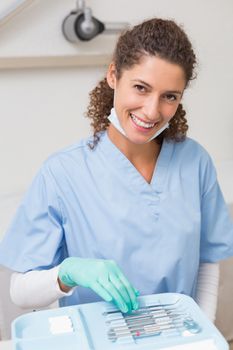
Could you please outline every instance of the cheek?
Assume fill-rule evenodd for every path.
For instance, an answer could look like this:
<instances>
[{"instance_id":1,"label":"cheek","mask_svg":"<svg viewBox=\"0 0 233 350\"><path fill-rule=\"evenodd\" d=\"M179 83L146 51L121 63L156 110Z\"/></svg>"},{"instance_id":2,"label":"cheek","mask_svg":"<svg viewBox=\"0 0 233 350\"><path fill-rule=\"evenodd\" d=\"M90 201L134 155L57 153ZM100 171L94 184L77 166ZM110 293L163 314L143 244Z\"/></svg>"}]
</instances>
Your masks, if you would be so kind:
<instances>
[{"instance_id":1,"label":"cheek","mask_svg":"<svg viewBox=\"0 0 233 350\"><path fill-rule=\"evenodd\" d=\"M179 104L175 105L168 105L164 106L162 113L164 118L165 118L169 121L175 114Z\"/></svg>"},{"instance_id":2,"label":"cheek","mask_svg":"<svg viewBox=\"0 0 233 350\"><path fill-rule=\"evenodd\" d=\"M119 91L121 92L116 92L114 95L114 103L121 109L129 109L137 107L139 105L140 105L139 99L133 94L131 94L127 91Z\"/></svg>"}]
</instances>

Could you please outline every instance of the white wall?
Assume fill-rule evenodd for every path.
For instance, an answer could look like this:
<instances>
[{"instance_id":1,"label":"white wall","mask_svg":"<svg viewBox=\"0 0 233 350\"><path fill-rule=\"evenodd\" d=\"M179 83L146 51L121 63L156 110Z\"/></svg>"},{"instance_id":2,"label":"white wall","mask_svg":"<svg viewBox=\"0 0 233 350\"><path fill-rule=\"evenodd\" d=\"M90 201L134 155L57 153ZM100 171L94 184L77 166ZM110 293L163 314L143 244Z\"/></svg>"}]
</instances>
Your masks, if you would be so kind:
<instances>
[{"instance_id":1,"label":"white wall","mask_svg":"<svg viewBox=\"0 0 233 350\"><path fill-rule=\"evenodd\" d=\"M100 74L95 68L82 69L36 70L12 71L0 72L0 94L2 102L0 104L0 126L0 148L1 170L0 193L4 193L22 188L28 183L43 160L51 153L64 146L76 141L89 134L89 125L87 120L83 116L87 102L88 91L90 90Z\"/></svg>"},{"instance_id":2,"label":"white wall","mask_svg":"<svg viewBox=\"0 0 233 350\"><path fill-rule=\"evenodd\" d=\"M106 62L112 47L112 39L101 36L90 42L73 45L65 41L61 33L61 22L74 6L76 0L35 0L31 6L0 29L0 68L5 65L35 65L35 57L38 65L62 65L62 68L45 68L0 70L0 240L23 192L42 162L49 154L84 137L90 133L88 121L83 116L88 100L88 92L103 75L107 67L97 66L97 62ZM128 0L90 0L86 2L92 7L96 17L104 21L126 21L134 23L143 19L155 16L174 18L179 23L183 24L193 42L199 58L199 78L186 93L184 103L187 109L190 128L189 135L195 138L205 146L217 162L223 164L219 168L225 194L229 196L229 202L233 203L233 193L229 195L229 190L232 190L233 166L233 110L232 97L233 75L233 0L146 0L142 1ZM9 302L7 283L5 279L0 297L0 331L5 338L9 335L10 320L19 313ZM17 0L0 0L0 13L5 9ZM91 62L92 57L93 67L83 67L83 61ZM1 314L5 315L4 325L1 325ZM78 66L82 57L82 67ZM4 305L1 310L1 298ZM6 316L3 310L7 310Z\"/></svg>"},{"instance_id":3,"label":"white wall","mask_svg":"<svg viewBox=\"0 0 233 350\"><path fill-rule=\"evenodd\" d=\"M0 70L0 159L1 163L0 182L0 195L26 188L41 163L50 153L87 135L90 131L87 120L82 116L87 103L88 92L103 75L106 68L93 66L94 67L67 67L52 69L39 68L31 69ZM232 99L233 71L233 23L232 19L233 7L233 0L198 0L194 1L180 0L146 0L142 2L133 0L90 0L86 3L91 6L96 17L104 21L126 21L134 23L145 18L156 16L174 18L179 23L183 24L193 42L199 58L199 77L187 92L184 100L188 115L190 127L189 135L195 138L205 146L217 162L233 159L233 108ZM106 41L103 35L92 42L76 45L66 42L61 33L61 23L63 19L75 5L75 0L39 0L0 29L0 57L14 57L38 55L66 55L81 54L85 51L93 52L98 48L100 52L106 52ZM2 9L14 0L0 0Z\"/></svg>"}]
</instances>

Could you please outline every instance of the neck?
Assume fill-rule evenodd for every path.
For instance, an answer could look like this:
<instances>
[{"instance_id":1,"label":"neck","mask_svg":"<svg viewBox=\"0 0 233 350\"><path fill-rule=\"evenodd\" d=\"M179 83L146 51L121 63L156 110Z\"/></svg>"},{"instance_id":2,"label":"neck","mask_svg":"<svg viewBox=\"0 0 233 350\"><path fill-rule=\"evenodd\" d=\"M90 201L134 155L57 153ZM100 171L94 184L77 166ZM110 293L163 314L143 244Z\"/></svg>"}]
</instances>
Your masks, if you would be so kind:
<instances>
[{"instance_id":1,"label":"neck","mask_svg":"<svg viewBox=\"0 0 233 350\"><path fill-rule=\"evenodd\" d=\"M145 164L152 163L150 162L155 162L159 154L161 147L161 145L154 140L144 144L136 144L132 142L126 137L119 132L111 123L107 131L108 135L110 139L119 150L134 164L139 162Z\"/></svg>"}]
</instances>

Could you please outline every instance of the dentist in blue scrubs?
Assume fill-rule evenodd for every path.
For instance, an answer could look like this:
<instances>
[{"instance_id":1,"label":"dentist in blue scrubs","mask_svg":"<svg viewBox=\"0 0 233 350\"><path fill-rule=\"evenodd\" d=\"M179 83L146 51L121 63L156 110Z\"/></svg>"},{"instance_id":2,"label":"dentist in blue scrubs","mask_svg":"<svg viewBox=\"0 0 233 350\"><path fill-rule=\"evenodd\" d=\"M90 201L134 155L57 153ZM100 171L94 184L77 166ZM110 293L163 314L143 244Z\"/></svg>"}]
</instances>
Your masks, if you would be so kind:
<instances>
[{"instance_id":1,"label":"dentist in blue scrubs","mask_svg":"<svg viewBox=\"0 0 233 350\"><path fill-rule=\"evenodd\" d=\"M218 279L218 262L233 255L233 226L217 181L216 172L210 157L204 148L186 135L188 127L181 101L185 90L195 75L196 58L187 35L174 21L155 18L128 29L119 38L106 76L90 94L90 102L87 113L93 128L93 135L52 155L44 162L23 199L0 247L0 263L14 271L11 282L11 295L14 302L22 307L42 307L59 299L62 306L101 300L112 302L124 313L138 308L137 296L156 293L177 292L192 296L213 320L216 308Z\"/></svg>"}]
</instances>

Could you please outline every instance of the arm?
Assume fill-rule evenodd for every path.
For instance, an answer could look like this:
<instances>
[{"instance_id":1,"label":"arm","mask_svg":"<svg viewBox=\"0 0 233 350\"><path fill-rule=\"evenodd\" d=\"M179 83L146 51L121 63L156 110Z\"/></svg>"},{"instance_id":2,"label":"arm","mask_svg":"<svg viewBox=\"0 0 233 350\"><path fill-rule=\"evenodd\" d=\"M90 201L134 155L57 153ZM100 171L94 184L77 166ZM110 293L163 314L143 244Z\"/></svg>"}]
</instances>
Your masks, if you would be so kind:
<instances>
[{"instance_id":1,"label":"arm","mask_svg":"<svg viewBox=\"0 0 233 350\"><path fill-rule=\"evenodd\" d=\"M196 301L200 307L209 319L214 322L216 314L218 295L219 273L219 263L201 263L200 266L198 276L196 294Z\"/></svg>"},{"instance_id":2,"label":"arm","mask_svg":"<svg viewBox=\"0 0 233 350\"><path fill-rule=\"evenodd\" d=\"M115 262L110 260L92 259L87 259L71 257L66 259L58 266L48 270L35 270L24 273L14 273L11 280L10 293L13 302L23 308L38 308L47 306L61 297L73 294L71 288L78 286L86 287L90 288L99 295L106 301L113 301L123 312L127 312L128 310L137 309L138 305L136 300L137 292L130 284Z\"/></svg>"},{"instance_id":3,"label":"arm","mask_svg":"<svg viewBox=\"0 0 233 350\"><path fill-rule=\"evenodd\" d=\"M59 266L56 267L48 270L35 271L37 270L22 273L14 272L11 278L10 289L10 293L12 301L17 305L22 308L37 308L46 307L60 298L64 296L72 295L72 290L69 288L63 288L61 291L58 281L58 274Z\"/></svg>"}]
</instances>

